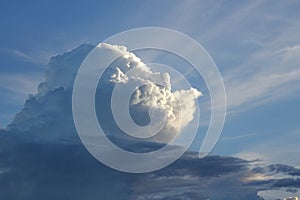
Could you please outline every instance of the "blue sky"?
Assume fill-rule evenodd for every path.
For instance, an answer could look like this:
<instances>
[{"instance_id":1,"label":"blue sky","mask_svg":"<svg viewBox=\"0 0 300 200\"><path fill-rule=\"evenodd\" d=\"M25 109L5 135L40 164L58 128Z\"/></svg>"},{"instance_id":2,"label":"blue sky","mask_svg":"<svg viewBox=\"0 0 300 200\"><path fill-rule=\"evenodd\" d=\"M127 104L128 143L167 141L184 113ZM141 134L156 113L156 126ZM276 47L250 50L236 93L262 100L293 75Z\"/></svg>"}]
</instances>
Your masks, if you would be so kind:
<instances>
[{"instance_id":1,"label":"blue sky","mask_svg":"<svg viewBox=\"0 0 300 200\"><path fill-rule=\"evenodd\" d=\"M158 2L148 1L117 1L111 2L97 1L86 3L76 2L44 1L2 2L0 8L0 23L1 27L0 40L0 123L2 127L8 124L16 113L21 109L26 98L29 93L35 93L38 83L44 80L44 74L50 57L66 52L84 43L97 44L113 34L132 28L150 26L157 26L175 29L190 36L203 45L218 66L223 77L227 93L228 103L228 114L221 138L214 150L215 154L240 156L244 158L262 158L266 161L271 162L287 163L296 166L300 166L299 154L300 150L300 104L300 66L300 40L299 36L300 28L300 1L294 1L184 1L173 1L167 0ZM194 148L200 145L195 141Z\"/></svg>"}]
</instances>

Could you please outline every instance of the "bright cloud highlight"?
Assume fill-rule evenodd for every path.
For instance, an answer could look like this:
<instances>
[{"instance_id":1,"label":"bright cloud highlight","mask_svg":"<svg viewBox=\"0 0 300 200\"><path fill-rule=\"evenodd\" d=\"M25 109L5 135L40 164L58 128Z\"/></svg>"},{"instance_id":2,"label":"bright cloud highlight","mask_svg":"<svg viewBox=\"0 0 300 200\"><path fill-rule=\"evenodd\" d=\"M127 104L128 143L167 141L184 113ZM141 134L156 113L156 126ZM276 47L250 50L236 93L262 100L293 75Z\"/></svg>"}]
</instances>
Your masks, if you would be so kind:
<instances>
[{"instance_id":1,"label":"bright cloud highlight","mask_svg":"<svg viewBox=\"0 0 300 200\"><path fill-rule=\"evenodd\" d=\"M133 108L134 112L145 111L152 111L161 113L164 119L166 117L166 123L161 134L153 138L154 140L158 140L162 142L166 142L173 138L175 134L179 133L180 130L185 127L193 120L196 109L196 100L203 94L195 88L191 88L188 90L182 90L172 91L170 76L168 73L152 72L150 67L149 67L144 63L134 54L128 51L126 47L101 43L97 47L108 49L116 52L122 55L115 68L115 72L111 76L110 81L117 84L130 84L130 82L138 82L142 87L137 88L132 97L130 104Z\"/></svg>"}]
</instances>

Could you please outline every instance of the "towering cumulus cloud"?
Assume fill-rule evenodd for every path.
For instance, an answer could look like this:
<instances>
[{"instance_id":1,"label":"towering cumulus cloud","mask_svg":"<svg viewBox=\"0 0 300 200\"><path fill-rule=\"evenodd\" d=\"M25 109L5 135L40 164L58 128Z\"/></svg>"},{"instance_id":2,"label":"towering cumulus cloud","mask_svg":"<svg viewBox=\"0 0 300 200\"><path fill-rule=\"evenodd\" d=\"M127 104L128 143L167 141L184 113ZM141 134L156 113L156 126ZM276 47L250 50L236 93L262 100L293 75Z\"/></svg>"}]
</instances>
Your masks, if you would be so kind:
<instances>
[{"instance_id":1,"label":"towering cumulus cloud","mask_svg":"<svg viewBox=\"0 0 300 200\"><path fill-rule=\"evenodd\" d=\"M110 81L117 84L129 84L132 82L138 82L138 84L143 86L136 89L130 101L130 105L133 111L132 116L139 116L140 123L144 123L145 119L138 114L139 111L148 111L152 109L153 112L161 112L161 118L166 119L165 127L162 129L161 134L152 139L162 142L166 142L170 139L190 122L192 121L196 108L195 102L197 98L201 96L201 92L194 88L190 88L189 90L179 90L173 92L170 80L170 75L167 73L154 72L134 54L126 50L126 47L107 44L101 44L97 47L108 49L117 52L122 55L117 64L119 66L115 66L115 71L111 76Z\"/></svg>"}]
</instances>

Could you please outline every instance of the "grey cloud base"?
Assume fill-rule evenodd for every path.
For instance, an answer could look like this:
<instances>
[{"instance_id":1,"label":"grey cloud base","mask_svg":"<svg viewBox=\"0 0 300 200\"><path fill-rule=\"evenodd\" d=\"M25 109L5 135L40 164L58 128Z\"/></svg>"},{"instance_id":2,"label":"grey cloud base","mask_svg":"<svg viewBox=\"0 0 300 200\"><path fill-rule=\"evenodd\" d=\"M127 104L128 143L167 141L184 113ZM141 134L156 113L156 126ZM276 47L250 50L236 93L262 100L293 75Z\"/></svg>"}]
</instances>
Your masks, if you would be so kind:
<instances>
[{"instance_id":1,"label":"grey cloud base","mask_svg":"<svg viewBox=\"0 0 300 200\"><path fill-rule=\"evenodd\" d=\"M181 199L194 197L198 199L205 199L209 196L218 199L223 199L226 191L239 190L243 184L239 179L248 172L246 171L247 162L234 158L224 158L216 156L208 157L201 160L197 158L197 154L189 153L177 162L162 170L153 173L143 174L130 174L118 172L103 165L93 158L85 149L81 144L68 144L26 143L20 142L11 146L12 150L1 151L1 170L5 169L0 176L0 199L26 199L30 200L41 199L133 199ZM252 199L257 198L255 186L247 186L245 185L243 189L249 190L242 196ZM230 185L223 185L225 181L230 181ZM226 194L227 199L234 194ZM217 196L222 193L222 198Z\"/></svg>"}]
</instances>

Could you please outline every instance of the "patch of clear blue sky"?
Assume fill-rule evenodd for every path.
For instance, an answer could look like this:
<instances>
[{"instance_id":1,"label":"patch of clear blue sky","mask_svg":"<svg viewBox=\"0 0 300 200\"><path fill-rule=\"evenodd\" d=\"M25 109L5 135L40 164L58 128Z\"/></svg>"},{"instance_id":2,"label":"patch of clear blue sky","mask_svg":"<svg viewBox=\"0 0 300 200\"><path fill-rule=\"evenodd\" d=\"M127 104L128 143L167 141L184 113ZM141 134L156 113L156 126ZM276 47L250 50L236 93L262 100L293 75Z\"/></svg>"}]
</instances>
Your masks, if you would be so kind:
<instances>
[{"instance_id":1,"label":"patch of clear blue sky","mask_svg":"<svg viewBox=\"0 0 300 200\"><path fill-rule=\"evenodd\" d=\"M9 75L21 74L33 81L42 80L48 60L53 56L70 50L84 43L90 43L95 44L114 34L131 28L147 26L158 26L175 29L191 36L203 45L213 58L219 67L224 77L229 96L229 109L236 110L242 110L228 116L222 137L215 149L216 153L232 154L241 151L252 151L257 144L267 144L272 148L276 148L265 141L281 139L280 135L300 129L299 122L299 88L295 84L298 78L293 76L294 80L290 84L289 77L283 76L288 80L278 86L268 82L269 86L265 87L261 94L252 88L248 88L251 95L249 101L237 98L230 99L236 92L242 92L235 85L249 84L259 80L260 73L273 74L280 74L284 69L296 71L295 62L290 63L288 59L275 60L270 54L283 49L300 45L299 32L299 16L300 3L295 1L282 1L278 2L270 1L175 1L171 0L159 1L91 1L87 3L76 1L8 1L0 3L0 74ZM17 110L22 108L22 103L26 98L26 94L18 95L11 89L3 87L5 83L0 81L0 124L5 125L11 120L13 115ZM280 87L283 97L278 95L262 103L259 101L272 93L273 88ZM195 142L193 149L198 148L199 142ZM247 137L236 137L245 134ZM11 102L14 97L19 99ZM261 82L255 87L261 87ZM251 103L251 108L247 108ZM6 84L14 84L10 82Z\"/></svg>"}]
</instances>

